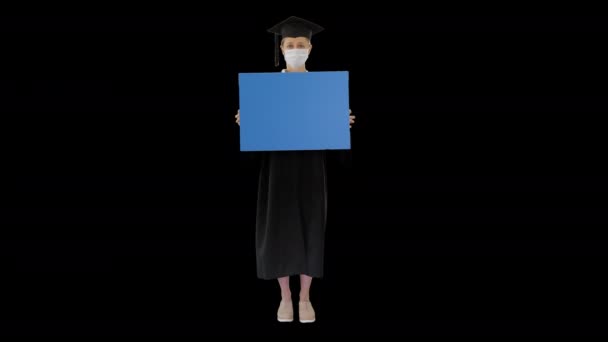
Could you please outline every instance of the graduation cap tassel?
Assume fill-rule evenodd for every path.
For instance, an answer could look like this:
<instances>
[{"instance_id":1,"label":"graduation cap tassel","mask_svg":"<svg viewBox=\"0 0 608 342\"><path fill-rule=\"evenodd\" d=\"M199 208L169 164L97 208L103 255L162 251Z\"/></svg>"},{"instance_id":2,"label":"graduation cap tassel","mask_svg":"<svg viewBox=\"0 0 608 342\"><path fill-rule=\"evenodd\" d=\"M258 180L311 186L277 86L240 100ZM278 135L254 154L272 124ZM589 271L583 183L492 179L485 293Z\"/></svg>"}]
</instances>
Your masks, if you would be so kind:
<instances>
[{"instance_id":1,"label":"graduation cap tassel","mask_svg":"<svg viewBox=\"0 0 608 342\"><path fill-rule=\"evenodd\" d=\"M275 45L274 49L275 51L275 57L274 55L275 61L275 67L278 67L279 65L279 43L278 34L276 34L274 35Z\"/></svg>"}]
</instances>

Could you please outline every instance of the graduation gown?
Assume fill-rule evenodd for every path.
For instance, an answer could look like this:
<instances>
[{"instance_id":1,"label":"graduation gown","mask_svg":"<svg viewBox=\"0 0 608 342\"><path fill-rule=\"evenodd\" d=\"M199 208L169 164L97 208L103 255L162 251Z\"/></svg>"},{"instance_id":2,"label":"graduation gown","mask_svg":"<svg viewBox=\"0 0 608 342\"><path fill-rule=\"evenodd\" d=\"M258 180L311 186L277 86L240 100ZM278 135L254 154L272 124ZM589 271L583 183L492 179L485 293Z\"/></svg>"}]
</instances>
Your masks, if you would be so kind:
<instances>
[{"instance_id":1,"label":"graduation gown","mask_svg":"<svg viewBox=\"0 0 608 342\"><path fill-rule=\"evenodd\" d=\"M261 279L273 279L290 275L304 274L322 279L323 273L325 237L328 207L328 170L333 164L346 168L352 168L352 150L310 150L308 151L282 151L248 152L241 153L241 162L245 165L254 164L259 171L255 225L255 241L257 276Z\"/></svg>"},{"instance_id":2,"label":"graduation gown","mask_svg":"<svg viewBox=\"0 0 608 342\"><path fill-rule=\"evenodd\" d=\"M313 277L322 278L327 214L327 186L325 150L312 150L308 151L272 151L261 154L257 201L255 238L257 271L258 279L273 279L289 275L306 274Z\"/></svg>"}]
</instances>

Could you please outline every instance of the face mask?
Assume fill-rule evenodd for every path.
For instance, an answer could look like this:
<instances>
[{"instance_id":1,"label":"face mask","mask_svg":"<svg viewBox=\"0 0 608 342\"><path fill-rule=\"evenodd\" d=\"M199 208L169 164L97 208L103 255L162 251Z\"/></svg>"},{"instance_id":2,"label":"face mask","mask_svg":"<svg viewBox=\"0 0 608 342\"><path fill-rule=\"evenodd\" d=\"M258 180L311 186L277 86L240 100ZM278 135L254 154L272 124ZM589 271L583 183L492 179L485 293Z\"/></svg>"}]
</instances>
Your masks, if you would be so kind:
<instances>
[{"instance_id":1,"label":"face mask","mask_svg":"<svg viewBox=\"0 0 608 342\"><path fill-rule=\"evenodd\" d=\"M286 50L285 53L284 57L287 64L295 68L298 68L304 65L308 57L308 49L289 49L291 50Z\"/></svg>"}]
</instances>

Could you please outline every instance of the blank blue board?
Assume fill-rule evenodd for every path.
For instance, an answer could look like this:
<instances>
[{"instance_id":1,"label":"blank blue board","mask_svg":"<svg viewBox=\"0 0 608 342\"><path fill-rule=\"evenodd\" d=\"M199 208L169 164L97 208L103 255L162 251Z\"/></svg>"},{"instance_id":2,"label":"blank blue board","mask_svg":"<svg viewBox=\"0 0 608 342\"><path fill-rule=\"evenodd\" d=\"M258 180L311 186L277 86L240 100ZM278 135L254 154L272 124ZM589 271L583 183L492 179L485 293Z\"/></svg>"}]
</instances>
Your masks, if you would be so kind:
<instances>
[{"instance_id":1,"label":"blank blue board","mask_svg":"<svg viewBox=\"0 0 608 342\"><path fill-rule=\"evenodd\" d=\"M240 151L314 150L351 149L349 121L349 86L348 71L324 71L326 72L258 73L239 73Z\"/></svg>"}]
</instances>

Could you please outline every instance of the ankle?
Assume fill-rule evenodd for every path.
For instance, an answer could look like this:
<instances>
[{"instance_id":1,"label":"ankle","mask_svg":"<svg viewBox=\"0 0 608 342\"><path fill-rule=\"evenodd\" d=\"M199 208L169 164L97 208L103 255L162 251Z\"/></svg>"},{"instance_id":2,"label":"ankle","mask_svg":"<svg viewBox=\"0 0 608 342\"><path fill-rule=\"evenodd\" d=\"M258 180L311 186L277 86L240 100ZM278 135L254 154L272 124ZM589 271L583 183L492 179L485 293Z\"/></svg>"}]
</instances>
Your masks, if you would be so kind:
<instances>
[{"instance_id":1,"label":"ankle","mask_svg":"<svg viewBox=\"0 0 608 342\"><path fill-rule=\"evenodd\" d=\"M310 300L308 295L300 295L299 301L302 302L309 302Z\"/></svg>"},{"instance_id":2,"label":"ankle","mask_svg":"<svg viewBox=\"0 0 608 342\"><path fill-rule=\"evenodd\" d=\"M281 296L282 301L290 301L292 300L292 296L290 292L287 293L283 293L282 291Z\"/></svg>"}]
</instances>

